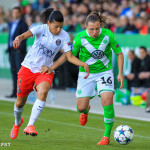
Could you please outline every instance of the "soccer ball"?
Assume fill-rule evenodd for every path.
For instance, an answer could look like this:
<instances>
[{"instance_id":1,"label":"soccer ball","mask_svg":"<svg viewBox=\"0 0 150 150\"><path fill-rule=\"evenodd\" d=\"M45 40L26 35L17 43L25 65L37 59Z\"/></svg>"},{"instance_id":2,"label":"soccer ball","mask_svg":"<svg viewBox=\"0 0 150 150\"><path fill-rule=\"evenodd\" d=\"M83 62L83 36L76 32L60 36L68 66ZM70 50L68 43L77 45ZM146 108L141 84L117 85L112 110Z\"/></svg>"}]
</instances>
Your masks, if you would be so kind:
<instances>
[{"instance_id":1,"label":"soccer ball","mask_svg":"<svg viewBox=\"0 0 150 150\"><path fill-rule=\"evenodd\" d=\"M133 139L133 134L134 136L132 128L127 125L121 125L117 127L114 132L114 139L120 144L125 145L130 143Z\"/></svg>"}]
</instances>

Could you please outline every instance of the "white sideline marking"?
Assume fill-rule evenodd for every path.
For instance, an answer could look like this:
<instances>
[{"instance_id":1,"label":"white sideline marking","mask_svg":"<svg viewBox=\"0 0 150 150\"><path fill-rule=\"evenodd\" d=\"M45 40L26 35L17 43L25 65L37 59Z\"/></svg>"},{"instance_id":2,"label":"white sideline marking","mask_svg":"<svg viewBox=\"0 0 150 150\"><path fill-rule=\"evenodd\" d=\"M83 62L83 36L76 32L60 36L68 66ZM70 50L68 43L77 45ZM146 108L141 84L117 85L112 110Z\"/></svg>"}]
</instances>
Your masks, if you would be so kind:
<instances>
[{"instance_id":1,"label":"white sideline marking","mask_svg":"<svg viewBox=\"0 0 150 150\"><path fill-rule=\"evenodd\" d=\"M77 127L85 129L96 130L97 131L104 132L104 129L99 129L92 127L83 126L69 123L58 121L51 120L47 119L38 118L38 120L49 122L57 124L61 124L70 126ZM134 134L135 137L143 138L148 139L150 139L150 137L146 136L143 136ZM5 112L0 112L0 114L6 114L4 115L15 116L13 114ZM28 116L24 115L22 116L25 118L30 118ZM114 132L110 133L113 134L113 133Z\"/></svg>"}]
</instances>

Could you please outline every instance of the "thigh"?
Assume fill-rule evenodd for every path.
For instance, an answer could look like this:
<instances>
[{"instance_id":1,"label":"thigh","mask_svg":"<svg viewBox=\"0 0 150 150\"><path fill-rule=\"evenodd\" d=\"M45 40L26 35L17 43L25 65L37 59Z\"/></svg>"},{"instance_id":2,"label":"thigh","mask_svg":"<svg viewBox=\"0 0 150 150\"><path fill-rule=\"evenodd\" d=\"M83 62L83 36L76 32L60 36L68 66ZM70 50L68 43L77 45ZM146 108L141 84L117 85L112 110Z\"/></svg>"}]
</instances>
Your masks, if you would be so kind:
<instances>
[{"instance_id":1,"label":"thigh","mask_svg":"<svg viewBox=\"0 0 150 150\"><path fill-rule=\"evenodd\" d=\"M44 73L46 74L40 74L36 77L35 82L35 90L38 91L38 89L44 86L45 88L49 88L50 89L51 88L54 76L54 73L48 74ZM44 82L44 84L41 83Z\"/></svg>"},{"instance_id":2,"label":"thigh","mask_svg":"<svg viewBox=\"0 0 150 150\"><path fill-rule=\"evenodd\" d=\"M28 68L22 66L18 74L17 85L17 96L20 97L24 97L28 95L31 91L33 91L34 82L35 78L35 74L31 72Z\"/></svg>"},{"instance_id":3,"label":"thigh","mask_svg":"<svg viewBox=\"0 0 150 150\"><path fill-rule=\"evenodd\" d=\"M78 81L77 83L77 87L76 96L77 98L88 97L92 98L92 97L96 96L96 82L93 78L92 76L91 78L89 74L89 77L86 79L84 79L84 76L87 74L85 73L79 73Z\"/></svg>"},{"instance_id":4,"label":"thigh","mask_svg":"<svg viewBox=\"0 0 150 150\"><path fill-rule=\"evenodd\" d=\"M47 81L42 81L44 82L39 83L36 87L37 92L41 91L48 92L50 90L51 86Z\"/></svg>"},{"instance_id":5,"label":"thigh","mask_svg":"<svg viewBox=\"0 0 150 150\"><path fill-rule=\"evenodd\" d=\"M87 108L89 104L90 98L91 97L84 97L80 98L77 98L77 104L78 108Z\"/></svg>"},{"instance_id":6,"label":"thigh","mask_svg":"<svg viewBox=\"0 0 150 150\"><path fill-rule=\"evenodd\" d=\"M108 70L110 71L106 71L104 72L99 74L97 78L97 88L98 94L100 97L102 93L105 92L110 92L114 93L114 78L112 70Z\"/></svg>"}]
</instances>

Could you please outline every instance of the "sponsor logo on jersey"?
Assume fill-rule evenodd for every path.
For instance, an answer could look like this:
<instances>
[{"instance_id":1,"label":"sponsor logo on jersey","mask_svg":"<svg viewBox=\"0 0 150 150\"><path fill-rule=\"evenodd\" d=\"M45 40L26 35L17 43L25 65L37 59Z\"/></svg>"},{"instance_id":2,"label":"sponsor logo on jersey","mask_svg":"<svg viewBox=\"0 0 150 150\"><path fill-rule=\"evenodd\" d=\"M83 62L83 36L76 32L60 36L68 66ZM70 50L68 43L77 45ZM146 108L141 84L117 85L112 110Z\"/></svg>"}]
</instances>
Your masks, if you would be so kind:
<instances>
[{"instance_id":1,"label":"sponsor logo on jersey","mask_svg":"<svg viewBox=\"0 0 150 150\"><path fill-rule=\"evenodd\" d=\"M45 55L48 57L51 57L56 53L51 51L53 50L50 50L44 46L45 45L40 44L39 49L40 50L44 51L41 53Z\"/></svg>"},{"instance_id":2,"label":"sponsor logo on jersey","mask_svg":"<svg viewBox=\"0 0 150 150\"><path fill-rule=\"evenodd\" d=\"M104 56L104 52L101 50L96 50L92 52L91 55L94 59L100 59Z\"/></svg>"},{"instance_id":3,"label":"sponsor logo on jersey","mask_svg":"<svg viewBox=\"0 0 150 150\"><path fill-rule=\"evenodd\" d=\"M116 47L117 49L119 46L119 44L117 44Z\"/></svg>"},{"instance_id":4,"label":"sponsor logo on jersey","mask_svg":"<svg viewBox=\"0 0 150 150\"><path fill-rule=\"evenodd\" d=\"M59 39L56 40L56 44L58 47L61 43L61 40Z\"/></svg>"}]
</instances>

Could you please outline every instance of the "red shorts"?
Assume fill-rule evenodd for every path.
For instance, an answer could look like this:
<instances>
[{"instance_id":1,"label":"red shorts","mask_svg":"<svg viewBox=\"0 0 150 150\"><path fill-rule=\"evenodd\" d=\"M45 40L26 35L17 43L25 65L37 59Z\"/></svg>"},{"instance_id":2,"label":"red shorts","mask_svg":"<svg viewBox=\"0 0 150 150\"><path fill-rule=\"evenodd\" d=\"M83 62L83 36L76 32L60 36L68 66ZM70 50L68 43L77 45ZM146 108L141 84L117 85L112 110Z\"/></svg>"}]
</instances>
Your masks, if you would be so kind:
<instances>
[{"instance_id":1,"label":"red shorts","mask_svg":"<svg viewBox=\"0 0 150 150\"><path fill-rule=\"evenodd\" d=\"M31 70L23 66L22 66L18 73L17 86L17 96L22 97L27 96L32 90L33 92L33 88L34 86L36 91L36 86L40 83L46 81L52 85L53 79L54 77L54 73L49 74L43 73L45 74L37 73L32 73Z\"/></svg>"}]
</instances>

